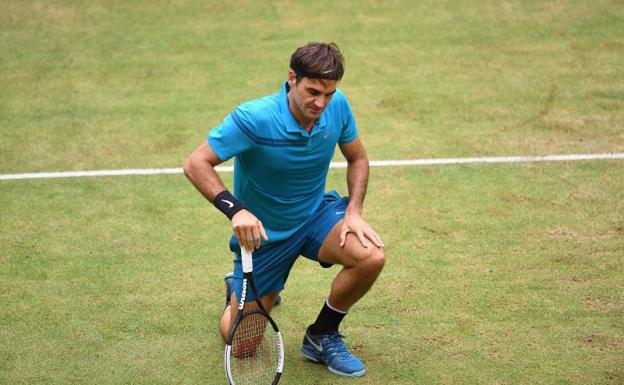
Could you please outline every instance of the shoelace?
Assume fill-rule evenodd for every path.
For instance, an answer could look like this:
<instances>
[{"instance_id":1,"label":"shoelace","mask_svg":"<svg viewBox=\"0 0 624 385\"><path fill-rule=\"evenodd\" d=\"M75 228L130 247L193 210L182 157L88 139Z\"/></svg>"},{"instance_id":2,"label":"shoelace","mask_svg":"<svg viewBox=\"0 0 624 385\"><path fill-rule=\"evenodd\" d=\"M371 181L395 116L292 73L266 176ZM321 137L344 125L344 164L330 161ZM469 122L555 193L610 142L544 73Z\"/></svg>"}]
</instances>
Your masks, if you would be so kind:
<instances>
[{"instance_id":1,"label":"shoelace","mask_svg":"<svg viewBox=\"0 0 624 385\"><path fill-rule=\"evenodd\" d=\"M326 351L330 357L338 355L344 358L348 358L352 356L350 352L342 340L346 337L340 333L335 333L326 337L327 343L323 345Z\"/></svg>"}]
</instances>

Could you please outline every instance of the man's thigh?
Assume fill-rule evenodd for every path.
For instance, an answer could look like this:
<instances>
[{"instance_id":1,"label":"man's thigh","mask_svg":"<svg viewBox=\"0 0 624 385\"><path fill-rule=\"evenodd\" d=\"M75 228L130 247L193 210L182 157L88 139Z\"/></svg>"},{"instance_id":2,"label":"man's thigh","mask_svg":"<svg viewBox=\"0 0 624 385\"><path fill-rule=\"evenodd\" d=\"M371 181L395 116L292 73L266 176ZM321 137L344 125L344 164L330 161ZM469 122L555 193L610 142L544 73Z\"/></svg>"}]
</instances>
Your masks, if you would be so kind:
<instances>
[{"instance_id":1,"label":"man's thigh","mask_svg":"<svg viewBox=\"0 0 624 385\"><path fill-rule=\"evenodd\" d=\"M341 222L344 216L348 202L348 198L340 196L334 191L325 194L322 204L305 226L300 230L305 236L306 241L303 246L301 251L301 255L307 258L318 262L324 267L329 267L334 263L326 263L320 259L320 250L328 237L334 230L336 225Z\"/></svg>"},{"instance_id":2,"label":"man's thigh","mask_svg":"<svg viewBox=\"0 0 624 385\"><path fill-rule=\"evenodd\" d=\"M260 297L270 294L279 292L283 290L290 271L298 255L299 244L290 242L282 242L278 243L265 245L253 252L253 272L255 285ZM236 301L240 299L242 291L243 272L240 254L240 250L237 250L234 259L232 288ZM252 290L248 290L247 295L248 300L255 300L255 295Z\"/></svg>"}]
</instances>

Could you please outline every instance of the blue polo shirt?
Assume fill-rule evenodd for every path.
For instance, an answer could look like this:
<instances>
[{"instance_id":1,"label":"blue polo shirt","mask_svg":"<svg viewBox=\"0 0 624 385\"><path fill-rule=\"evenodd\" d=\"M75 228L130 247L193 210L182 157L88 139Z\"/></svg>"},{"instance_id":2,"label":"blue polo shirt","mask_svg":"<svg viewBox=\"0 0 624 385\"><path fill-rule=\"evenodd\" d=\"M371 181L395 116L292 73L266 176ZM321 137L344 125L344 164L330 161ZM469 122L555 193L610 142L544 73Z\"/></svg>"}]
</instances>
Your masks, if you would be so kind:
<instances>
[{"instance_id":1,"label":"blue polo shirt","mask_svg":"<svg viewBox=\"0 0 624 385\"><path fill-rule=\"evenodd\" d=\"M234 157L234 195L263 223L270 242L283 241L300 228L319 206L323 198L328 169L338 143L350 143L357 137L358 133L351 109L343 93L338 89L309 133L302 128L289 111L287 93L289 88L286 82L280 92L244 103L231 112L220 125L212 129L208 135L208 142L218 157L224 161Z\"/></svg>"}]
</instances>

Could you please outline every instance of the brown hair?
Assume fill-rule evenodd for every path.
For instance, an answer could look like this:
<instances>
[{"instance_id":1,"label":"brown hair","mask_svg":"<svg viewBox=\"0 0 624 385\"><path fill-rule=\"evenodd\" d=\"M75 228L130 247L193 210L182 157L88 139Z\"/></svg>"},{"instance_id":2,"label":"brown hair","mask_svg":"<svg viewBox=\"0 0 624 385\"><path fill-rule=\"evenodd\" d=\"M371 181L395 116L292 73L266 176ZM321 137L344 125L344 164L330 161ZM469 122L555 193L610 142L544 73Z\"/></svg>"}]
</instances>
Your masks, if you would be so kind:
<instances>
[{"instance_id":1,"label":"brown hair","mask_svg":"<svg viewBox=\"0 0 624 385\"><path fill-rule=\"evenodd\" d=\"M311 42L304 46L299 48L292 54L290 62L290 68L295 72L297 81L304 77L320 79L326 79L340 81L344 73L344 59L338 46L334 43L325 43Z\"/></svg>"}]
</instances>

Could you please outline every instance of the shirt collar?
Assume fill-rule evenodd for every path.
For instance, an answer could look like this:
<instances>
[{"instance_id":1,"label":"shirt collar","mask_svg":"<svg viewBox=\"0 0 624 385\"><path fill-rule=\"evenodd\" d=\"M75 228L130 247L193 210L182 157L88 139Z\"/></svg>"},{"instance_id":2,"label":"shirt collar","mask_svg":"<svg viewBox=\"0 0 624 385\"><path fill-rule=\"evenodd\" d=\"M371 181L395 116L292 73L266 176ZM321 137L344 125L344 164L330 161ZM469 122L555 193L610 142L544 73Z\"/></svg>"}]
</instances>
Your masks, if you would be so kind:
<instances>
[{"instance_id":1,"label":"shirt collar","mask_svg":"<svg viewBox=\"0 0 624 385\"><path fill-rule=\"evenodd\" d=\"M304 130L296 120L289 109L288 98L288 93L290 88L286 80L283 85L279 94L279 104L286 131L291 132L298 132L305 137L312 136L318 133L327 125L326 109L312 127L310 133Z\"/></svg>"}]
</instances>

